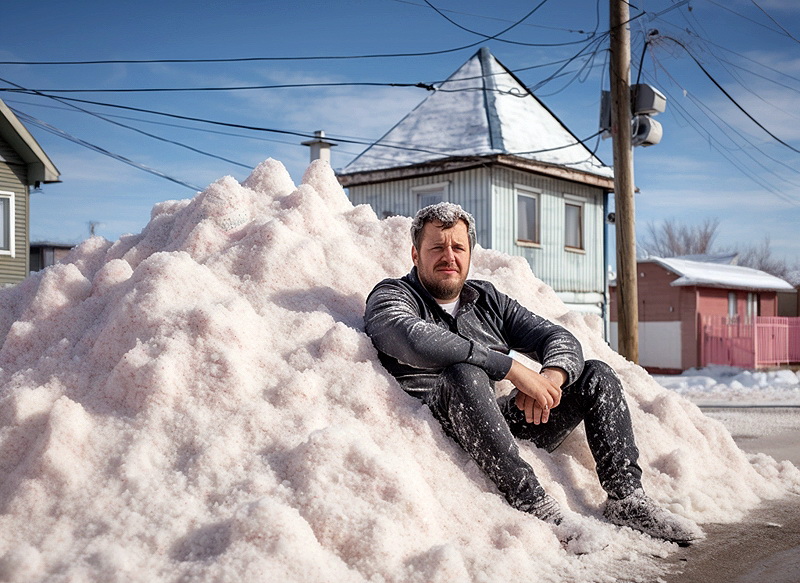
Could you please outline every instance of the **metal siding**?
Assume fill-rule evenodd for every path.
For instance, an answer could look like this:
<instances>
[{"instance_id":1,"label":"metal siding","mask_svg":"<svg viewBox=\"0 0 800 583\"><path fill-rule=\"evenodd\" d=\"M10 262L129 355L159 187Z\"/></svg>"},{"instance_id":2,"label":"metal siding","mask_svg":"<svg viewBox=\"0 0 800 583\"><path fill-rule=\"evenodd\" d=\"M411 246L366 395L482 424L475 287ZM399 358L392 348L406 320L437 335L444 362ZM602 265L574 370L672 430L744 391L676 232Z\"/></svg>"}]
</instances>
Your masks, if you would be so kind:
<instances>
[{"instance_id":1,"label":"metal siding","mask_svg":"<svg viewBox=\"0 0 800 583\"><path fill-rule=\"evenodd\" d=\"M460 205L476 217L479 245L512 255L525 257L536 276L559 292L592 293L604 293L603 236L604 222L603 191L599 188L540 175L494 166L396 181L349 187L349 195L353 204L370 204L380 219L386 213L413 217L417 210L412 188L449 181L448 200ZM515 184L521 184L540 192L540 247L524 247L516 244L516 209ZM584 198L584 253L566 252L564 244L564 193Z\"/></svg>"},{"instance_id":2,"label":"metal siding","mask_svg":"<svg viewBox=\"0 0 800 583\"><path fill-rule=\"evenodd\" d=\"M601 189L580 184L503 168L494 168L493 213L494 248L507 254L525 257L536 275L558 292L603 293L603 232L604 226L603 193ZM516 240L516 184L523 185L539 192L540 232L540 246L536 247L517 245ZM585 253L566 251L564 243L565 200L564 193L584 198L584 241Z\"/></svg>"},{"instance_id":3,"label":"metal siding","mask_svg":"<svg viewBox=\"0 0 800 583\"><path fill-rule=\"evenodd\" d=\"M464 171L379 183L349 187L349 198L353 204L369 204L380 219L391 215L414 216L418 210L415 188L444 182L448 183L446 199L461 206L475 217L478 243L488 249L491 245L491 220L492 212L490 196L489 170L485 168L477 168Z\"/></svg>"}]
</instances>

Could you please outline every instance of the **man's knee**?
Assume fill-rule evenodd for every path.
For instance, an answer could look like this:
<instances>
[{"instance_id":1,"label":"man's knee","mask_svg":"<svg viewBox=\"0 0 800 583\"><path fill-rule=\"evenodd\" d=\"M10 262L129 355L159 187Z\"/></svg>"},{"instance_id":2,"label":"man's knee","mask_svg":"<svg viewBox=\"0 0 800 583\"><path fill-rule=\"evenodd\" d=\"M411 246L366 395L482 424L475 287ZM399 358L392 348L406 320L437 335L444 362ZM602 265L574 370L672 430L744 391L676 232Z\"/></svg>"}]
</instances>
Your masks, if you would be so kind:
<instances>
[{"instance_id":1,"label":"man's knee","mask_svg":"<svg viewBox=\"0 0 800 583\"><path fill-rule=\"evenodd\" d=\"M583 371L577 382L574 385L574 389L594 401L603 395L616 396L622 392L622 388L621 383L615 371L607 363L597 360L586 360Z\"/></svg>"},{"instance_id":2,"label":"man's knee","mask_svg":"<svg viewBox=\"0 0 800 583\"><path fill-rule=\"evenodd\" d=\"M613 368L605 362L598 360L587 360L584 365L583 376L590 378L596 378L602 380L613 380L618 383L618 378Z\"/></svg>"},{"instance_id":3,"label":"man's knee","mask_svg":"<svg viewBox=\"0 0 800 583\"><path fill-rule=\"evenodd\" d=\"M489 384L489 379L487 373L479 367L471 364L463 363L458 363L445 368L441 374L441 378L445 383L467 388L480 386Z\"/></svg>"},{"instance_id":4,"label":"man's knee","mask_svg":"<svg viewBox=\"0 0 800 583\"><path fill-rule=\"evenodd\" d=\"M489 397L494 399L494 388L486 372L479 367L469 364L459 363L445 368L440 375L436 390L436 398L444 402L449 402L454 399L459 402L463 403L484 401Z\"/></svg>"}]
</instances>

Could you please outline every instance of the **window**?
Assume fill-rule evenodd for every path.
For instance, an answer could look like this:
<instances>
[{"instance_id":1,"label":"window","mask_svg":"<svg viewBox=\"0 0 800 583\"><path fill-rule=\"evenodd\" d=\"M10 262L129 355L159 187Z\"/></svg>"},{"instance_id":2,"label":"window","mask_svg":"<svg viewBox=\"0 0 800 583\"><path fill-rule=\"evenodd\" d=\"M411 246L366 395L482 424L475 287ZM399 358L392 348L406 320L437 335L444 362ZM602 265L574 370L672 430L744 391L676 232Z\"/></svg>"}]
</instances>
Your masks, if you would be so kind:
<instances>
[{"instance_id":1,"label":"window","mask_svg":"<svg viewBox=\"0 0 800 583\"><path fill-rule=\"evenodd\" d=\"M565 201L565 247L575 249L584 249L583 228L583 203L571 200Z\"/></svg>"},{"instance_id":2,"label":"window","mask_svg":"<svg viewBox=\"0 0 800 583\"><path fill-rule=\"evenodd\" d=\"M412 194L416 196L417 200L417 209L420 209L447 200L447 190L449 183L445 182L415 187L412 188Z\"/></svg>"},{"instance_id":3,"label":"window","mask_svg":"<svg viewBox=\"0 0 800 583\"><path fill-rule=\"evenodd\" d=\"M729 318L734 319L737 317L737 296L736 292L728 292L728 314Z\"/></svg>"},{"instance_id":4,"label":"window","mask_svg":"<svg viewBox=\"0 0 800 583\"><path fill-rule=\"evenodd\" d=\"M517 206L517 241L525 243L539 243L539 212L538 205L539 199L538 194L534 191L517 188L516 200Z\"/></svg>"},{"instance_id":5,"label":"window","mask_svg":"<svg viewBox=\"0 0 800 583\"><path fill-rule=\"evenodd\" d=\"M760 307L759 294L755 293L749 292L747 298L747 312L746 312L748 319L756 316L760 316Z\"/></svg>"},{"instance_id":6,"label":"window","mask_svg":"<svg viewBox=\"0 0 800 583\"><path fill-rule=\"evenodd\" d=\"M14 221L15 217L14 206L14 194L10 192L0 191L0 255L9 255L14 256L14 242L15 236Z\"/></svg>"}]
</instances>

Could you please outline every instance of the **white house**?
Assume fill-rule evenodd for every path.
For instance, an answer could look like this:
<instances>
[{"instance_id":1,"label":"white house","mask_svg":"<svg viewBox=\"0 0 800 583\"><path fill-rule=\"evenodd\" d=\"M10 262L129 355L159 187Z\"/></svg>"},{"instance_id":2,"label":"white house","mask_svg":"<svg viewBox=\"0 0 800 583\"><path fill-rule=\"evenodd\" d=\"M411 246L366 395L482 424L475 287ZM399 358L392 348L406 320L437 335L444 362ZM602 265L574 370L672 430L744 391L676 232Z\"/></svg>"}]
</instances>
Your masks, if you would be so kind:
<instances>
[{"instance_id":1,"label":"white house","mask_svg":"<svg viewBox=\"0 0 800 583\"><path fill-rule=\"evenodd\" d=\"M613 171L598 160L488 49L482 48L428 97L379 140L364 151L338 174L354 205L368 202L379 216L412 215L421 207L442 200L458 203L476 217L479 245L526 258L537 276L551 286L571 309L607 316L607 292L605 246L605 222L608 193L613 190Z\"/></svg>"}]
</instances>

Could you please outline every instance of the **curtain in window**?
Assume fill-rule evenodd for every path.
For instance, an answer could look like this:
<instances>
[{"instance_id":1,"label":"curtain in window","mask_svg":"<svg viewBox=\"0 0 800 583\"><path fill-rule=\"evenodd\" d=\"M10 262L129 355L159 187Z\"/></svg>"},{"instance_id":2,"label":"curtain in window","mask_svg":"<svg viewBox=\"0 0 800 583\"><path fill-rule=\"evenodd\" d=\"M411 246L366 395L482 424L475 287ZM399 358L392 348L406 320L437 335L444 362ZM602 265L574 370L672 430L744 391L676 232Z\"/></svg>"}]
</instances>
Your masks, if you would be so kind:
<instances>
[{"instance_id":1,"label":"curtain in window","mask_svg":"<svg viewBox=\"0 0 800 583\"><path fill-rule=\"evenodd\" d=\"M444 201L444 194L442 189L438 191L419 193L418 196L418 201L420 209L430 205L436 204Z\"/></svg>"},{"instance_id":2,"label":"curtain in window","mask_svg":"<svg viewBox=\"0 0 800 583\"><path fill-rule=\"evenodd\" d=\"M565 245L568 247L583 249L582 234L582 210L581 206L567 203L565 209L566 210L565 217Z\"/></svg>"},{"instance_id":3,"label":"curtain in window","mask_svg":"<svg viewBox=\"0 0 800 583\"><path fill-rule=\"evenodd\" d=\"M517 239L523 241L528 241L537 242L536 231L536 199L529 196L517 195L517 215L518 219L517 232Z\"/></svg>"}]
</instances>

